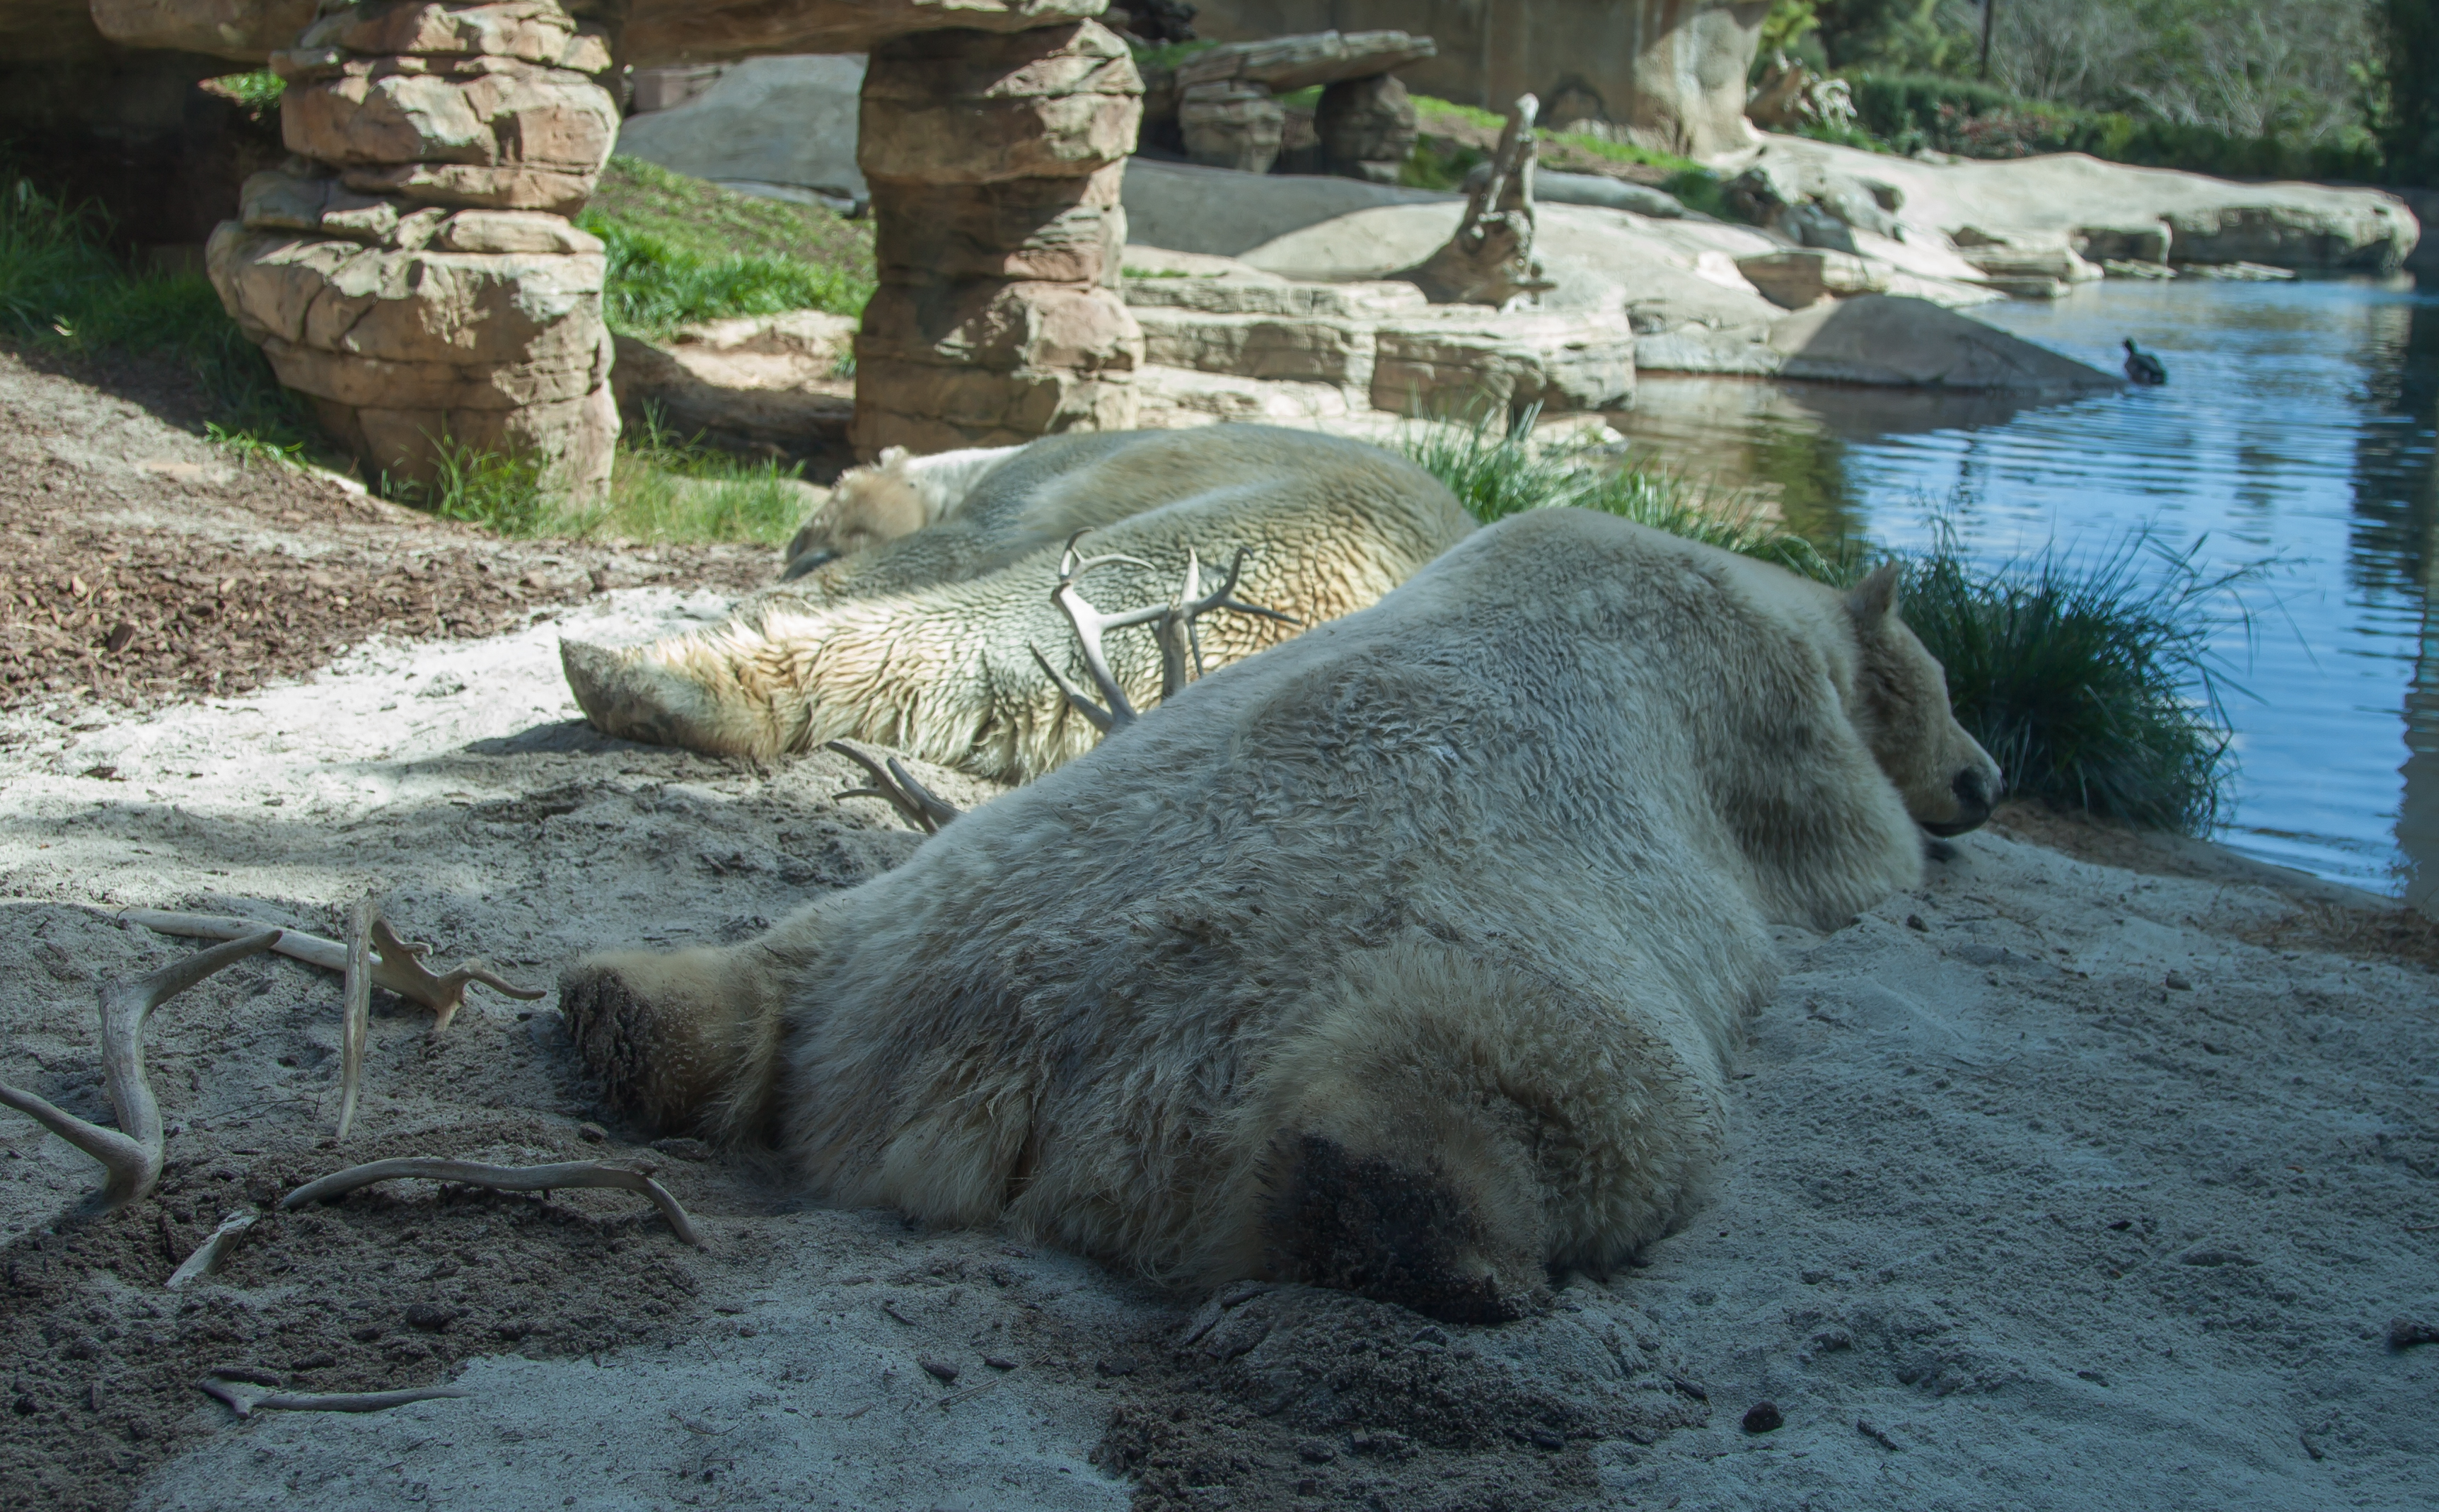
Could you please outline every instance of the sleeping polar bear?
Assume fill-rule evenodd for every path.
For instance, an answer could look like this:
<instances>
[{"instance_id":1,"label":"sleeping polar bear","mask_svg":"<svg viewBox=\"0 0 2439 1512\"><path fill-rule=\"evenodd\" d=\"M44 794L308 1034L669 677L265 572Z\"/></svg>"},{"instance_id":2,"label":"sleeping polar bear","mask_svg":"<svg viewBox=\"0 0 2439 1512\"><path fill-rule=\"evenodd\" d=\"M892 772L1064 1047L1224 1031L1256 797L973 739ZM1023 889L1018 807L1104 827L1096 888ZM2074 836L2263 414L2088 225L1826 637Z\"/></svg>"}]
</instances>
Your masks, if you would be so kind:
<instances>
[{"instance_id":1,"label":"sleeping polar bear","mask_svg":"<svg viewBox=\"0 0 2439 1512\"><path fill-rule=\"evenodd\" d=\"M842 1204L893 1204L932 1224L1000 1224L1180 1285L1269 1276L1349 1289L1456 1321L1505 1318L1529 1306L1553 1268L1608 1269L1683 1215L1721 1143L1730 1047L1776 976L1768 922L1831 927L1920 878L1925 839L1980 824L2001 786L1996 765L1949 715L1941 670L1897 616L1894 567L1844 596L1773 567L1595 513L1551 508L1475 533L1379 603L1214 674L1064 768L952 823L894 872L809 906L757 940L731 948L592 956L561 980L571 1037L615 1105L650 1125L776 1146L806 1182Z\"/></svg>"},{"instance_id":2,"label":"sleeping polar bear","mask_svg":"<svg viewBox=\"0 0 2439 1512\"><path fill-rule=\"evenodd\" d=\"M882 742L926 759L1005 780L1027 780L1093 747L1098 733L1072 712L1033 649L1051 654L1068 677L1084 678L1068 625L1050 599L1062 544L1077 530L1094 529L1094 550L1135 559L1103 567L1094 592L1133 603L1156 602L1172 591L1190 551L1220 569L1244 549L1243 596L1293 621L1235 615L1203 621L1202 649L1212 664L1234 662L1314 624L1371 604L1475 526L1447 488L1407 460L1370 445L1305 432L1234 424L1191 430L1076 435L917 460L899 455L845 478L831 503L795 540L791 579L744 598L720 626L623 651L564 642L562 667L581 708L605 734L769 760L846 736ZM1113 669L1137 704L1157 701L1163 666L1148 635L1112 641Z\"/></svg>"}]
</instances>

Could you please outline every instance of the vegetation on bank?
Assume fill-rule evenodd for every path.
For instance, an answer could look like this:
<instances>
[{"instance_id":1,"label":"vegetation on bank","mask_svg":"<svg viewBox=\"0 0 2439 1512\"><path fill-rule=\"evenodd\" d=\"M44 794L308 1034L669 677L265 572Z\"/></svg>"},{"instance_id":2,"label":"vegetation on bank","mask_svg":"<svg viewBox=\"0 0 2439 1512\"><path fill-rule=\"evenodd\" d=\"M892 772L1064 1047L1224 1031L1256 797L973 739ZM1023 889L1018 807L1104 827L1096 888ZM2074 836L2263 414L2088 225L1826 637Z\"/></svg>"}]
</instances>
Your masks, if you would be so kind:
<instances>
[{"instance_id":1,"label":"vegetation on bank","mask_svg":"<svg viewBox=\"0 0 2439 1512\"><path fill-rule=\"evenodd\" d=\"M578 225L604 240L611 259L605 293L605 318L615 331L648 337L664 336L680 325L740 315L763 315L806 309L858 315L877 284L869 222L850 221L818 205L801 205L743 195L631 157L614 155Z\"/></svg>"},{"instance_id":2,"label":"vegetation on bank","mask_svg":"<svg viewBox=\"0 0 2439 1512\"><path fill-rule=\"evenodd\" d=\"M2207 577L2188 556L2157 551L2139 534L2096 560L2078 562L2053 551L1993 570L1973 563L1945 530L1927 552L1895 557L1906 567L1901 614L1943 667L1957 719L2003 766L2013 796L2138 826L2199 835L2216 823L2234 773L2224 670L2210 649L2227 616L2243 614L2234 591L2250 574ZM1845 542L1815 543L1782 528L1748 506L1708 497L1699 485L1643 465L1599 459L1581 448L1533 447L1520 435L1484 426L1418 430L1402 443L1407 454L1444 482L1484 524L1539 507L1586 507L1773 563L1834 586L1848 586L1888 556Z\"/></svg>"},{"instance_id":3,"label":"vegetation on bank","mask_svg":"<svg viewBox=\"0 0 2439 1512\"><path fill-rule=\"evenodd\" d=\"M1756 76L1779 51L1849 82L1857 114L1853 125L1810 127L1807 134L1899 153L1927 150L1983 159L2072 151L2127 163L2238 177L2331 178L2411 184L2439 181L2439 80L2429 64L2439 43L2439 0L1998 0L1994 10L1966 0L1775 0L1765 23Z\"/></svg>"},{"instance_id":4,"label":"vegetation on bank","mask_svg":"<svg viewBox=\"0 0 2439 1512\"><path fill-rule=\"evenodd\" d=\"M1427 96L1412 96L1421 134L1399 177L1402 186L1447 191L1461 189L1471 168L1489 159L1505 120L1502 114ZM1542 166L1565 172L1577 156L1649 170L1654 184L1698 211L1717 215L1720 209L1720 179L1693 159L1580 131L1545 131L1540 133Z\"/></svg>"}]
</instances>

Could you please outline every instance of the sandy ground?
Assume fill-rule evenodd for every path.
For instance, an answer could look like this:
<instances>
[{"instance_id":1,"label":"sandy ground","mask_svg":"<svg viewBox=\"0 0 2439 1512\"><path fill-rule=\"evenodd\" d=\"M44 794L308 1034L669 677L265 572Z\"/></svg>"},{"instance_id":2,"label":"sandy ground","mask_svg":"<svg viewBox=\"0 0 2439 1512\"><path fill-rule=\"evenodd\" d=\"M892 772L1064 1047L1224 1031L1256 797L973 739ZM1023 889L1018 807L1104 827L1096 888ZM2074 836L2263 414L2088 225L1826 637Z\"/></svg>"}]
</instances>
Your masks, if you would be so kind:
<instances>
[{"instance_id":1,"label":"sandy ground","mask_svg":"<svg viewBox=\"0 0 2439 1512\"><path fill-rule=\"evenodd\" d=\"M71 1220L92 1165L13 1113L0 1125L0 1506L66 1508L839 1506L886 1508L2429 1507L2439 1321L2439 977L2387 954L2317 948L2327 893L2127 844L2104 866L2001 833L1969 836L1926 885L1830 934L1781 931L1789 975L1745 1054L1730 1158L1700 1218L1616 1276L1569 1278L1548 1314L1503 1328L1454 1328L1347 1296L1289 1289L1173 1298L1005 1234L916 1231L889 1213L832 1211L791 1192L779 1172L596 1128L552 1007L482 994L438 1037L420 1009L378 1000L365 1110L345 1147L332 1143L340 997L336 977L283 958L244 962L165 1007L147 1042L173 1134L162 1193L98 1224ZM0 1077L100 1117L93 981L150 970L187 948L112 917L127 905L240 912L336 934L346 902L371 887L404 931L541 986L595 944L742 938L812 893L870 878L918 845L826 754L768 772L599 738L579 722L556 670L556 638L633 639L719 613L720 595L638 586L528 609L523 629L460 641L368 640L311 678L134 715L91 703L71 724L26 703L0 718ZM258 1224L211 1280L171 1294L162 1281L222 1215L346 1163L398 1154L650 1162L703 1224L699 1253L625 1193L505 1198L407 1183ZM247 1364L321 1392L453 1381L474 1394L371 1414L233 1414L193 1386L215 1364ZM953 799L987 801L983 785L923 768Z\"/></svg>"}]
</instances>

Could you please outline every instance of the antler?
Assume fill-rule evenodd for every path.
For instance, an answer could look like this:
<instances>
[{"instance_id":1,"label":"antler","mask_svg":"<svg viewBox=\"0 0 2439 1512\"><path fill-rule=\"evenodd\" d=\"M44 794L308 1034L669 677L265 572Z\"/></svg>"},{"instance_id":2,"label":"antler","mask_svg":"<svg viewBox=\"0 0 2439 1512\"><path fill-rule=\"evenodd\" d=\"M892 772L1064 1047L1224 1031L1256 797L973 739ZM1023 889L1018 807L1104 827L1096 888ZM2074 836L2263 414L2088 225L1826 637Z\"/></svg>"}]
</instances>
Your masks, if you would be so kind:
<instances>
[{"instance_id":1,"label":"antler","mask_svg":"<svg viewBox=\"0 0 2439 1512\"><path fill-rule=\"evenodd\" d=\"M445 1031L463 1002L467 986L477 982L511 998L532 1002L546 996L545 990L515 987L478 962L467 961L444 975L435 975L420 959L432 947L402 940L377 912L370 926L370 943L378 957L372 969L372 984L434 1010L433 1033ZM263 927L258 921L228 916L127 909L116 916L164 934L192 937L237 938ZM348 946L295 930L283 930L276 951L326 969L346 971L348 961Z\"/></svg>"},{"instance_id":2,"label":"antler","mask_svg":"<svg viewBox=\"0 0 2439 1512\"><path fill-rule=\"evenodd\" d=\"M1239 546L1223 583L1209 596L1201 596L1201 568L1197 554L1190 545L1182 589L1168 603L1113 614L1100 614L1076 589L1077 578L1095 567L1116 561L1148 568L1152 564L1124 554L1109 554L1078 561L1074 548L1085 531L1071 537L1062 555L1059 582L1051 596L1074 626L1088 669L1108 706L1097 705L1036 648L1028 649L1074 709L1105 734L1133 722L1139 716L1108 664L1102 637L1108 631L1150 624L1163 655L1163 702L1202 674L1202 653L1196 622L1202 614L1218 608L1262 616L1292 625L1301 623L1292 616L1235 598L1247 552Z\"/></svg>"},{"instance_id":3,"label":"antler","mask_svg":"<svg viewBox=\"0 0 2439 1512\"><path fill-rule=\"evenodd\" d=\"M844 756L862 766L869 775L873 786L847 789L836 797L867 796L881 798L891 803L915 827L928 833L937 833L939 828L964 812L928 790L893 755L883 763L842 739L826 741L826 748Z\"/></svg>"},{"instance_id":4,"label":"antler","mask_svg":"<svg viewBox=\"0 0 2439 1512\"><path fill-rule=\"evenodd\" d=\"M151 1193L160 1180L164 1160L164 1132L159 1108L145 1074L142 1033L152 1011L169 999L225 967L274 947L282 932L272 928L187 956L134 984L107 983L99 990L104 1078L118 1120L117 1130L102 1128L62 1111L36 1094L0 1083L0 1102L32 1116L57 1135L99 1161L107 1172L104 1188L91 1201L95 1212L105 1215Z\"/></svg>"}]
</instances>

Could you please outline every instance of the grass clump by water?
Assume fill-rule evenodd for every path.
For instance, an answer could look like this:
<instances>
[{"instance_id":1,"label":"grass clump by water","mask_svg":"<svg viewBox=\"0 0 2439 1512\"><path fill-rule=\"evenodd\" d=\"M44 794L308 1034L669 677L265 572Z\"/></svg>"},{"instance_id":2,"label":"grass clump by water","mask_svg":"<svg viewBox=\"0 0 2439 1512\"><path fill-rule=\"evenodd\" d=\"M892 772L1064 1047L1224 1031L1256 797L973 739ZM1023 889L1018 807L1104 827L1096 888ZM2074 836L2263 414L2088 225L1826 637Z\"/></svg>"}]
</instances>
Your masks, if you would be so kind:
<instances>
[{"instance_id":1,"label":"grass clump by water","mask_svg":"<svg viewBox=\"0 0 2439 1512\"><path fill-rule=\"evenodd\" d=\"M2229 684L2210 647L2231 614L2243 616L2233 592L2253 570L2211 577L2196 566L2193 553L2172 554L2138 534L2096 560L2078 565L2052 551L1998 569L1976 569L1946 531L1931 550L1909 561L1901 611L1907 623L1945 667L1956 718L2003 766L2013 795L2137 826L2199 835L2216 823L2233 775L2230 725L2221 701Z\"/></svg>"},{"instance_id":2,"label":"grass clump by water","mask_svg":"<svg viewBox=\"0 0 2439 1512\"><path fill-rule=\"evenodd\" d=\"M193 373L213 414L212 435L251 454L293 456L301 452L312 433L301 402L281 388L260 350L237 329L207 279L198 273L155 271L132 266L109 246L109 223L98 208L72 206L45 194L24 178L9 178L0 189L0 333L34 348L88 357L110 351L169 359Z\"/></svg>"},{"instance_id":3,"label":"grass clump by water","mask_svg":"<svg viewBox=\"0 0 2439 1512\"><path fill-rule=\"evenodd\" d=\"M664 336L680 325L740 315L763 315L806 309L858 315L876 286L870 230L818 205L803 205L743 195L633 159L614 156L578 224L608 244L609 269L604 297L604 316L614 330L649 338Z\"/></svg>"},{"instance_id":4,"label":"grass clump by water","mask_svg":"<svg viewBox=\"0 0 2439 1512\"><path fill-rule=\"evenodd\" d=\"M2012 795L2144 827L2203 834L2218 819L2234 772L2230 727L2221 700L2231 685L2211 647L2231 617L2244 618L2234 592L2255 570L2208 577L2190 554L2166 553L2139 534L2097 560L2079 564L2051 550L2019 563L1985 569L1971 562L1946 530L1928 552L1898 559L1907 570L1900 613L1929 651L1943 664L1955 718L2003 766ZM1829 586L1847 587L1880 560L1843 543L1815 543L1686 480L1629 460L1623 467L1567 446L1534 448L1523 433L1483 425L1421 429L1402 442L1406 454L1448 486L1485 525L1539 507L1586 507L1779 565Z\"/></svg>"},{"instance_id":5,"label":"grass clump by water","mask_svg":"<svg viewBox=\"0 0 2439 1512\"><path fill-rule=\"evenodd\" d=\"M1504 431L1483 419L1470 425L1437 425L1415 430L1399 443L1404 454L1448 486L1467 510L1485 525L1536 508L1572 507L1594 509L1782 566L1815 579L1837 580L1847 573L1840 559L1825 556L1812 542L1778 527L1748 503L1719 498L1691 480L1628 458L1623 464L1593 456L1589 446L1534 446L1528 438L1536 415L1530 412Z\"/></svg>"}]
</instances>

